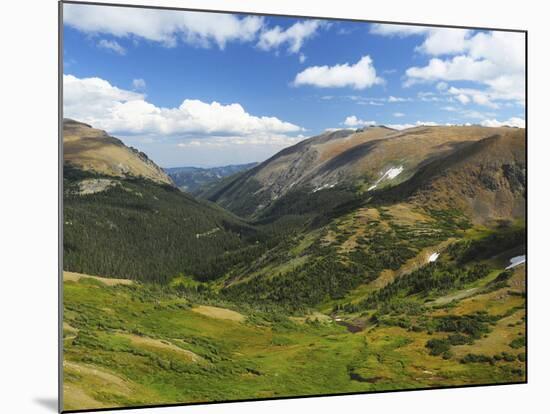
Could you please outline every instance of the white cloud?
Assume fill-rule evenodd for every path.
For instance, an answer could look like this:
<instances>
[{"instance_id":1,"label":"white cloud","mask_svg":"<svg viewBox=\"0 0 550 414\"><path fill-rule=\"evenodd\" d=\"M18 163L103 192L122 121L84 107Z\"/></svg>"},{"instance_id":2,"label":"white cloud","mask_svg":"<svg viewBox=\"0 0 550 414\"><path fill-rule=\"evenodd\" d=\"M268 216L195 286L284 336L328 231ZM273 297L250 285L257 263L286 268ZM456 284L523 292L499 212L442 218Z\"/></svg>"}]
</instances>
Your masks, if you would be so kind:
<instances>
[{"instance_id":1,"label":"white cloud","mask_svg":"<svg viewBox=\"0 0 550 414\"><path fill-rule=\"evenodd\" d=\"M400 112L397 112L393 113L393 116L396 117L404 117L405 115L405 114Z\"/></svg>"},{"instance_id":2,"label":"white cloud","mask_svg":"<svg viewBox=\"0 0 550 414\"><path fill-rule=\"evenodd\" d=\"M491 127L497 127L508 126L512 127L525 128L525 120L521 118L517 117L512 117L507 120L501 122L495 119L490 119L484 120L481 124L482 126Z\"/></svg>"},{"instance_id":3,"label":"white cloud","mask_svg":"<svg viewBox=\"0 0 550 414\"><path fill-rule=\"evenodd\" d=\"M461 115L467 118L474 119L486 119L491 116L495 116L495 114L493 113L483 113L478 111L470 110L466 110L464 111L460 111Z\"/></svg>"},{"instance_id":4,"label":"white cloud","mask_svg":"<svg viewBox=\"0 0 550 414\"><path fill-rule=\"evenodd\" d=\"M421 52L432 55L456 54L464 51L467 47L467 40L471 33L470 30L451 28L433 28L428 31L425 41L416 49Z\"/></svg>"},{"instance_id":5,"label":"white cloud","mask_svg":"<svg viewBox=\"0 0 550 414\"><path fill-rule=\"evenodd\" d=\"M289 53L298 53L307 39L316 35L318 29L326 26L326 23L315 20L305 20L295 23L286 29L276 26L270 29L262 31L259 36L258 47L263 50L269 50L276 49L286 44Z\"/></svg>"},{"instance_id":6,"label":"white cloud","mask_svg":"<svg viewBox=\"0 0 550 414\"><path fill-rule=\"evenodd\" d=\"M300 63L304 63L306 61L307 57L302 53L299 55L299 59Z\"/></svg>"},{"instance_id":7,"label":"white cloud","mask_svg":"<svg viewBox=\"0 0 550 414\"><path fill-rule=\"evenodd\" d=\"M457 108L453 106L444 106L442 107L441 108L441 109L449 112L454 112L458 111L458 108Z\"/></svg>"},{"instance_id":8,"label":"white cloud","mask_svg":"<svg viewBox=\"0 0 550 414\"><path fill-rule=\"evenodd\" d=\"M418 99L423 102L439 102L443 100L444 99L438 96L433 92L420 91L417 94Z\"/></svg>"},{"instance_id":9,"label":"white cloud","mask_svg":"<svg viewBox=\"0 0 550 414\"><path fill-rule=\"evenodd\" d=\"M459 94L457 94L456 98L460 103L464 104L464 105L469 103L470 102L470 98L466 95L461 93Z\"/></svg>"},{"instance_id":10,"label":"white cloud","mask_svg":"<svg viewBox=\"0 0 550 414\"><path fill-rule=\"evenodd\" d=\"M117 54L122 55L126 55L126 49L122 46L116 41L114 40L110 40L102 39L97 43L98 47L104 49L109 50Z\"/></svg>"},{"instance_id":11,"label":"white cloud","mask_svg":"<svg viewBox=\"0 0 550 414\"><path fill-rule=\"evenodd\" d=\"M435 126L439 125L438 123L429 121L417 121L417 122L413 124L409 123L403 124L384 124L387 126L394 129L401 130L421 126Z\"/></svg>"},{"instance_id":12,"label":"white cloud","mask_svg":"<svg viewBox=\"0 0 550 414\"><path fill-rule=\"evenodd\" d=\"M476 60L470 56L460 55L447 60L443 60L438 58L432 58L427 66L421 67L411 67L406 70L406 74L408 78L408 84L412 84L421 81L435 81L439 80L454 81L460 80L479 81L485 81L494 78L497 74L498 68L493 62L486 60Z\"/></svg>"},{"instance_id":13,"label":"white cloud","mask_svg":"<svg viewBox=\"0 0 550 414\"><path fill-rule=\"evenodd\" d=\"M354 115L346 117L346 118L342 124L348 127L356 127L363 126L376 125L376 121L367 121L358 118Z\"/></svg>"},{"instance_id":14,"label":"white cloud","mask_svg":"<svg viewBox=\"0 0 550 414\"><path fill-rule=\"evenodd\" d=\"M357 63L353 64L346 63L333 66L312 66L297 74L293 84L297 86L304 85L310 85L323 88L334 87L351 87L355 89L364 89L374 85L383 83L383 79L377 76L371 57L367 55L361 58Z\"/></svg>"},{"instance_id":15,"label":"white cloud","mask_svg":"<svg viewBox=\"0 0 550 414\"><path fill-rule=\"evenodd\" d=\"M164 10L157 10L121 7L108 7L92 5L63 4L63 18L64 24L89 34L109 34L120 38L135 36L159 43L169 47L176 46L180 40L201 47L209 47L212 43L223 49L228 42L235 41L253 41L263 26L263 18L255 16L249 16L241 18L228 14Z\"/></svg>"},{"instance_id":16,"label":"white cloud","mask_svg":"<svg viewBox=\"0 0 550 414\"><path fill-rule=\"evenodd\" d=\"M457 54L448 58L432 58L426 66L411 67L406 70L406 76L405 87L421 82L437 82L468 81L479 83L485 89L480 89L473 93L462 93L459 99L462 103L474 103L494 107L500 104L495 101L514 101L520 104L524 104L525 92L525 53L524 34L518 33L493 31L488 33L481 32L474 35L470 32L465 32L463 38L457 35L455 40L444 41L446 35L439 35L441 42L428 43L432 37L431 33L419 48L426 53L434 55L443 54Z\"/></svg>"},{"instance_id":17,"label":"white cloud","mask_svg":"<svg viewBox=\"0 0 550 414\"><path fill-rule=\"evenodd\" d=\"M463 104L468 104L469 102L473 102L479 105L486 106L492 108L497 108L500 106L493 100L497 100L501 97L499 95L493 92L483 91L475 89L467 88L458 88L452 87L448 89L448 93L454 97Z\"/></svg>"},{"instance_id":18,"label":"white cloud","mask_svg":"<svg viewBox=\"0 0 550 414\"><path fill-rule=\"evenodd\" d=\"M371 26L370 33L379 35L388 36L393 36L404 37L412 35L421 35L429 32L430 28L428 27L412 25L406 25L384 24L373 24Z\"/></svg>"},{"instance_id":19,"label":"white cloud","mask_svg":"<svg viewBox=\"0 0 550 414\"><path fill-rule=\"evenodd\" d=\"M406 98L391 96L389 96L387 100L389 103L404 102L410 101L410 98Z\"/></svg>"},{"instance_id":20,"label":"white cloud","mask_svg":"<svg viewBox=\"0 0 550 414\"><path fill-rule=\"evenodd\" d=\"M238 102L226 105L216 102L207 103L199 100L185 99L180 106L172 108L158 107L146 101L144 95L140 93L121 89L100 78L86 78L80 79L71 75L64 75L64 116L88 123L98 128L123 135L147 135L156 137L193 136L219 136L248 138L268 140L273 137L295 133L303 130L298 126L274 117L250 115Z\"/></svg>"},{"instance_id":21,"label":"white cloud","mask_svg":"<svg viewBox=\"0 0 550 414\"><path fill-rule=\"evenodd\" d=\"M146 84L145 80L141 78L136 78L138 79L133 79L132 84L133 88L136 90L142 90L146 89Z\"/></svg>"},{"instance_id":22,"label":"white cloud","mask_svg":"<svg viewBox=\"0 0 550 414\"><path fill-rule=\"evenodd\" d=\"M300 134L292 137L284 135L259 136L247 137L235 136L209 137L201 139L193 139L180 142L176 146L183 148L203 147L210 148L225 148L235 146L269 146L282 148L294 145L307 137L301 134Z\"/></svg>"},{"instance_id":23,"label":"white cloud","mask_svg":"<svg viewBox=\"0 0 550 414\"><path fill-rule=\"evenodd\" d=\"M437 87L441 92L449 87L446 82L461 81L470 81L479 83L486 88L474 94L460 94L455 97L463 104L474 103L494 107L498 105L497 101L514 101L520 104L524 104L525 90L525 36L520 33L494 31L490 32L475 32L471 30L448 28L429 28L417 26L389 25L379 24L371 27L371 33L386 36L424 36L424 41L415 49L422 53L434 56L426 66L407 68L405 86L409 86L421 82L439 82ZM436 57L444 55L450 55L446 58Z\"/></svg>"},{"instance_id":24,"label":"white cloud","mask_svg":"<svg viewBox=\"0 0 550 414\"><path fill-rule=\"evenodd\" d=\"M409 25L375 24L371 27L370 33L385 36L394 37L425 36L425 40L421 45L416 48L417 51L433 55L453 54L461 52L466 48L466 40L471 33L470 30L451 28L438 28Z\"/></svg>"}]
</instances>

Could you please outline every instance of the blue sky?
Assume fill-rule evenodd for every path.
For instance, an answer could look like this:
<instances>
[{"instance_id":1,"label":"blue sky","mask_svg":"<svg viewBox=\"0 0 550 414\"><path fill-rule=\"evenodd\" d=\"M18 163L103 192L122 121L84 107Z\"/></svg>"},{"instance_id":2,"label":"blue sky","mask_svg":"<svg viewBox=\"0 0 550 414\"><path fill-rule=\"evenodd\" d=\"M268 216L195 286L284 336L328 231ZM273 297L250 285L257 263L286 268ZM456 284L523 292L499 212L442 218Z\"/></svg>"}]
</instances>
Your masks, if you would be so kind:
<instances>
[{"instance_id":1,"label":"blue sky","mask_svg":"<svg viewBox=\"0 0 550 414\"><path fill-rule=\"evenodd\" d=\"M468 124L524 126L524 34L361 23L353 22L155 10L64 4L64 115L103 129L145 152L161 166L213 166L264 160L283 148L329 129L356 128L373 124L383 124L401 129L420 124Z\"/></svg>"}]
</instances>

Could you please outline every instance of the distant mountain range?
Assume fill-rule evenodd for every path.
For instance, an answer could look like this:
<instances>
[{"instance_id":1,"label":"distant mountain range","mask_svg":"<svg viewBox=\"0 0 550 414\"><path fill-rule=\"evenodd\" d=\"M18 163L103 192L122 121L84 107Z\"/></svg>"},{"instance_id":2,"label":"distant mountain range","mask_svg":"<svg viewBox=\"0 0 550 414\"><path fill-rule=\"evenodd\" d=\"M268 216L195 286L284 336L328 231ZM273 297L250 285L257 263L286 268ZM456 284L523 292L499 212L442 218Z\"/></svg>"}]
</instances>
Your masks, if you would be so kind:
<instances>
[{"instance_id":1,"label":"distant mountain range","mask_svg":"<svg viewBox=\"0 0 550 414\"><path fill-rule=\"evenodd\" d=\"M217 183L224 178L237 173L248 170L258 164L256 163L232 165L208 168L190 167L184 167L164 168L164 170L180 190L188 192L192 194L199 194L204 191L209 187Z\"/></svg>"}]
</instances>

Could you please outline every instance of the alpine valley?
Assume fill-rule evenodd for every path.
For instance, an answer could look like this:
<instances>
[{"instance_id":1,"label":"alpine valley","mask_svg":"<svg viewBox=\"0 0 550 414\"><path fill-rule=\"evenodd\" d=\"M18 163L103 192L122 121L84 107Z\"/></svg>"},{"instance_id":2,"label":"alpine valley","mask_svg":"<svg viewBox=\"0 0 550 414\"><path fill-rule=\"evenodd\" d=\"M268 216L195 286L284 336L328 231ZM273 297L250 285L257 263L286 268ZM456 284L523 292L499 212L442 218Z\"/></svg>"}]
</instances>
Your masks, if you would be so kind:
<instances>
[{"instance_id":1,"label":"alpine valley","mask_svg":"<svg viewBox=\"0 0 550 414\"><path fill-rule=\"evenodd\" d=\"M520 382L526 380L526 136L524 128L467 126L419 126L398 131L384 126L329 131L284 149L262 163L214 170L185 169L163 170L146 155L90 125L66 118L63 123L64 164L63 171L63 295L64 410L219 401Z\"/></svg>"}]
</instances>

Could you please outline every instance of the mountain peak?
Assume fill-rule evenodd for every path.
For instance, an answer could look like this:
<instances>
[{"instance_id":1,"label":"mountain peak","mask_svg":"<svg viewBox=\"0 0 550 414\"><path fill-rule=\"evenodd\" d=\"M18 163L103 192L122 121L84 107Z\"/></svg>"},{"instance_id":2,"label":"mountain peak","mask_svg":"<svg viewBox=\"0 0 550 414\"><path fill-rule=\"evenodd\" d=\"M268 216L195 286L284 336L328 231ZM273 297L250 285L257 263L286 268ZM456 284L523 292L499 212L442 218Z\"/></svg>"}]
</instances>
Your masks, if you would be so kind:
<instances>
[{"instance_id":1,"label":"mountain peak","mask_svg":"<svg viewBox=\"0 0 550 414\"><path fill-rule=\"evenodd\" d=\"M123 178L128 177L141 177L162 184L172 184L172 181L164 171L152 161L142 152L134 148L126 146L121 140L111 136L106 132L95 128L88 124L70 119L63 119L63 128L64 161L80 169L104 175Z\"/></svg>"}]
</instances>

